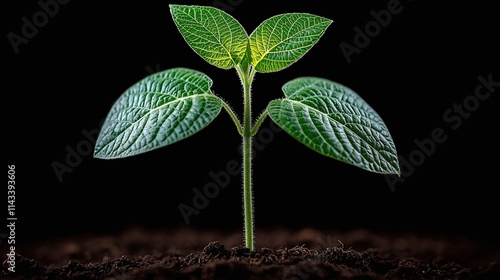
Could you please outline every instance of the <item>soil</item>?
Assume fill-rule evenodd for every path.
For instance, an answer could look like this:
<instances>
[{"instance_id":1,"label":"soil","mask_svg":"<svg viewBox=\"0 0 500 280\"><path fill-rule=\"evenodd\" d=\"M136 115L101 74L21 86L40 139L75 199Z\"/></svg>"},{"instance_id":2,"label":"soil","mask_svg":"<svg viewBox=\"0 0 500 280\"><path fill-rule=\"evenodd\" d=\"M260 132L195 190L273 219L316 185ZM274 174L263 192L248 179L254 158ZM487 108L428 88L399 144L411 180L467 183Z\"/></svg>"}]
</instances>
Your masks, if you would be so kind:
<instances>
[{"instance_id":1,"label":"soil","mask_svg":"<svg viewBox=\"0 0 500 280\"><path fill-rule=\"evenodd\" d=\"M17 247L15 273L8 272L8 262L3 263L0 279L107 279L126 280L149 279L358 279L500 279L500 246L471 238L429 235L413 233L386 233L359 229L345 231L323 230L308 228L294 230L277 228L256 230L257 249L251 252L242 246L242 233L190 228L158 229L131 227L117 233L85 234L35 242ZM8 252L2 251L3 257Z\"/></svg>"}]
</instances>

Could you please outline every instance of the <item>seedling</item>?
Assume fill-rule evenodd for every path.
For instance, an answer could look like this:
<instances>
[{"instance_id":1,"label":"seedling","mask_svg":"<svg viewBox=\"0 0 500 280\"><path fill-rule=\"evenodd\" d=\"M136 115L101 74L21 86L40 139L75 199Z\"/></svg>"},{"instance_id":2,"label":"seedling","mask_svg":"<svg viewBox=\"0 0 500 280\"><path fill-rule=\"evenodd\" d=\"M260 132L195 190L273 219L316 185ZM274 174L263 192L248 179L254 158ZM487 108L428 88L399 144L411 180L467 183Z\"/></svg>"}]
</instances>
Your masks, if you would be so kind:
<instances>
[{"instance_id":1,"label":"seedling","mask_svg":"<svg viewBox=\"0 0 500 280\"><path fill-rule=\"evenodd\" d=\"M118 98L107 116L96 143L93 157L105 159L123 158L151 151L177 142L195 134L210 124L219 114L223 108L229 114L243 140L243 187L245 242L247 248L254 250L252 175L252 139L267 116L291 136L316 152L369 171L384 174L400 174L396 149L390 133L380 116L354 91L338 83L319 77L301 77L290 81L283 86L284 98L271 101L266 108L255 120L252 116L251 87L256 73L268 73L280 71L292 65L310 50L324 34L332 20L312 14L302 13L292 13L276 15L264 21L249 35L237 20L217 8L201 6L170 5L170 11L174 22L188 45L207 62L222 69L235 69L240 79L243 90L243 119L241 120L229 105L211 91L212 80L203 73L185 68L174 68L148 76L130 87Z\"/></svg>"}]
</instances>

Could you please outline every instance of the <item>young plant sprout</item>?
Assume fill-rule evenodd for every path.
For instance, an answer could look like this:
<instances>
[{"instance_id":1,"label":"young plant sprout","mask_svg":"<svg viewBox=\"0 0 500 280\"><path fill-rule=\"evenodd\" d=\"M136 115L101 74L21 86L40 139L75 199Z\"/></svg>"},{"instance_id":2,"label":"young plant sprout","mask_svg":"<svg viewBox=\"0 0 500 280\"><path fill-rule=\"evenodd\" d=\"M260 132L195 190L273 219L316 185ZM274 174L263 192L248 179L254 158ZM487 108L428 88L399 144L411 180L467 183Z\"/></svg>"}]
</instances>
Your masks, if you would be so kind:
<instances>
[{"instance_id":1,"label":"young plant sprout","mask_svg":"<svg viewBox=\"0 0 500 280\"><path fill-rule=\"evenodd\" d=\"M174 22L188 45L207 62L222 69L235 69L243 86L243 119L241 120L229 105L211 91L212 80L203 73L185 68L174 68L151 75L134 84L123 93L112 107L103 125L95 146L94 157L105 159L123 158L151 151L177 142L195 134L210 124L219 114L223 108L229 114L243 140L243 197L245 246L253 251L254 245L252 179L252 139L267 116L291 136L316 152L369 171L384 174L400 174L396 149L390 133L380 116L354 91L340 84L323 78L311 77L300 77L288 82L282 87L285 97L270 102L257 119L252 118L251 88L255 73L269 73L283 70L297 61L313 47L326 31L332 20L308 13L292 13L276 15L264 21L249 35L237 20L223 11L213 7L203 6L170 5L170 11Z\"/></svg>"}]
</instances>

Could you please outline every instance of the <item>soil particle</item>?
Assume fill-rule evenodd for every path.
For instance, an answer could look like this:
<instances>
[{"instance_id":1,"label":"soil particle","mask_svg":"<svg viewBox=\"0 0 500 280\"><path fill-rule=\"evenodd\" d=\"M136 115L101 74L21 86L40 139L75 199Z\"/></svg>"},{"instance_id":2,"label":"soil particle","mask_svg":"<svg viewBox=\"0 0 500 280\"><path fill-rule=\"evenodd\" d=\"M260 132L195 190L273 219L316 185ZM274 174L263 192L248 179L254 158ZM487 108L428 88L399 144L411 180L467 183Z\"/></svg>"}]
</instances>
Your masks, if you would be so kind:
<instances>
[{"instance_id":1,"label":"soil particle","mask_svg":"<svg viewBox=\"0 0 500 280\"><path fill-rule=\"evenodd\" d=\"M232 244L236 242L233 236L225 236L225 242L211 241L202 246L203 238L195 238L201 234L207 239L221 234L184 231L180 234L150 231L143 229L135 229L120 235L88 235L79 237L47 241L37 244L32 244L22 250L38 258L30 258L21 254L16 255L15 273L9 272L7 262L3 263L0 279L82 279L91 280L95 279L120 280L155 279L276 279L284 280L321 279L500 279L499 248L480 248L481 243L468 242L472 247L461 247L459 251L474 258L474 251L482 251L481 265L474 265L478 260L459 264L452 255L443 256L442 252L420 251L423 247L438 243L435 238L413 235L402 237L406 240L420 242L414 245L410 242L390 247L377 247L377 244L384 244L383 239L395 238L363 230L361 250L345 249L343 242L326 246L327 242L313 235L302 236L301 245L274 248L268 247L260 247L251 252L241 245L226 247L223 243ZM271 234L294 235L281 230L267 232L267 236L274 241L281 238ZM344 239L351 244L358 244L352 234L357 232L352 232ZM451 248L445 239L440 239L438 248ZM299 236L306 234L300 230ZM188 239L195 243L185 243ZM311 231L316 235L320 231Z\"/></svg>"}]
</instances>

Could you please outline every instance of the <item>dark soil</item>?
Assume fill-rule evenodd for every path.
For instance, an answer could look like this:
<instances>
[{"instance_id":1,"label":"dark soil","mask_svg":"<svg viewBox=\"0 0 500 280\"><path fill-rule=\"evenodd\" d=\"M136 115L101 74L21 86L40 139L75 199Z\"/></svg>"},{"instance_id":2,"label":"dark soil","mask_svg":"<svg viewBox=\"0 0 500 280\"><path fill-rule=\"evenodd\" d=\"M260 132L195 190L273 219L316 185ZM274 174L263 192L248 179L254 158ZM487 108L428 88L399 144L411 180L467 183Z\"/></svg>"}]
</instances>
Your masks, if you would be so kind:
<instances>
[{"instance_id":1,"label":"dark soil","mask_svg":"<svg viewBox=\"0 0 500 280\"><path fill-rule=\"evenodd\" d=\"M15 274L7 271L8 265L5 261L0 274L0 279L112 279L123 280L146 279L354 279L500 279L500 250L498 246L462 237L433 236L411 233L390 234L365 230L333 231L308 229L296 230L272 229L256 231L257 249L252 252L242 246L242 232L231 233L187 228L168 230L130 228L116 234L91 234L47 240L17 247ZM2 256L7 253L2 246Z\"/></svg>"}]
</instances>

